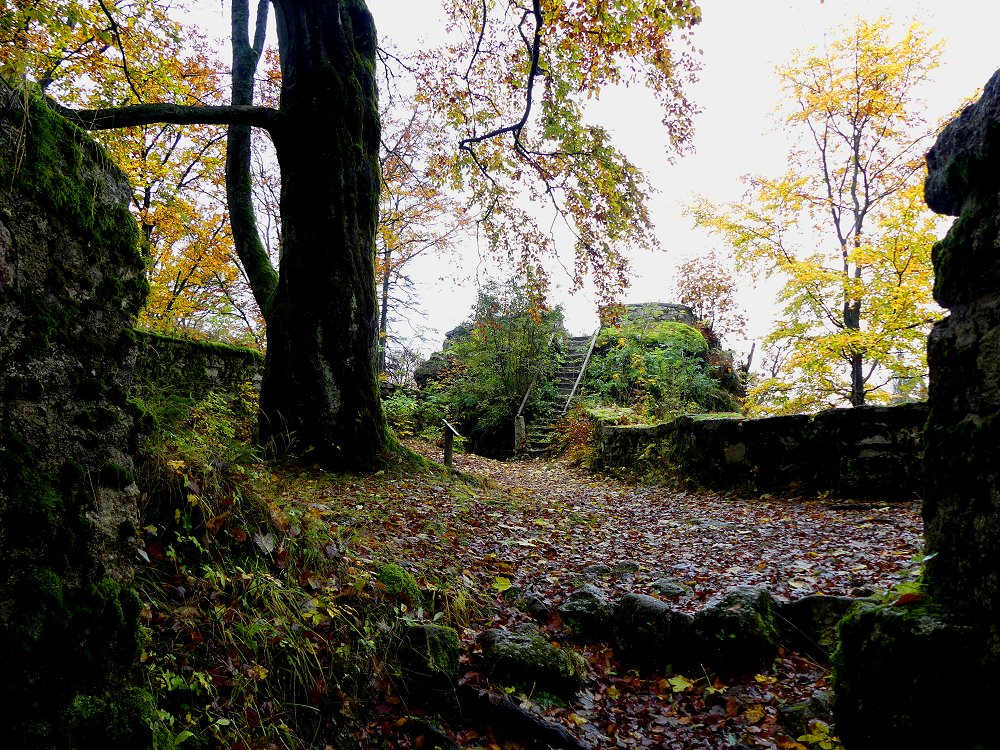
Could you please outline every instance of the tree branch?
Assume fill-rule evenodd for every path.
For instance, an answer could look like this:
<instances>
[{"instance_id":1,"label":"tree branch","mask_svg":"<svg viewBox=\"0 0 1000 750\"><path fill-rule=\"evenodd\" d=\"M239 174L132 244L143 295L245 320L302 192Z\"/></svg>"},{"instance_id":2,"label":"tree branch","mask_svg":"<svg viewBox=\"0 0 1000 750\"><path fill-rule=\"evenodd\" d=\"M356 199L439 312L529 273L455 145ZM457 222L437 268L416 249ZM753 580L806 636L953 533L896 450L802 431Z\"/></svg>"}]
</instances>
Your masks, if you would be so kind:
<instances>
[{"instance_id":1,"label":"tree branch","mask_svg":"<svg viewBox=\"0 0 1000 750\"><path fill-rule=\"evenodd\" d=\"M182 105L166 103L147 104L89 110L78 110L62 106L50 98L46 100L51 108L67 119L86 130L105 130L144 125L163 123L186 125L195 124L222 125L241 124L261 128L271 132L280 125L281 115L277 109L255 106L232 106Z\"/></svg>"}]
</instances>

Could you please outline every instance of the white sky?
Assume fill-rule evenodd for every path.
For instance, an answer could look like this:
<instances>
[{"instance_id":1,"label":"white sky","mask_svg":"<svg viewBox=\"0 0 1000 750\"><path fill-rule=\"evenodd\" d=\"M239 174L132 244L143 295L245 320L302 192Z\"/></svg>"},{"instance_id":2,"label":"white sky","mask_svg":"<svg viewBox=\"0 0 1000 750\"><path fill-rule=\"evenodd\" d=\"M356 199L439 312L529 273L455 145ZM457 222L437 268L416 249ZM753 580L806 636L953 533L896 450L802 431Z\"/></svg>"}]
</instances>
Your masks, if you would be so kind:
<instances>
[{"instance_id":1,"label":"white sky","mask_svg":"<svg viewBox=\"0 0 1000 750\"><path fill-rule=\"evenodd\" d=\"M749 173L775 176L784 171L787 149L782 133L775 131L771 114L778 103L778 88L772 69L789 58L792 51L822 43L824 33L849 23L856 15L871 19L885 14L905 24L914 18L946 43L942 65L934 72L935 84L923 92L929 123L938 120L984 84L1000 64L996 34L1000 24L1000 4L978 0L921 1L913 0L702 0L703 21L694 34L694 43L704 52L699 83L690 90L690 98L703 109L695 124L695 154L668 165L661 118L651 98L642 89L608 91L594 110L597 118L616 135L620 146L648 175L658 194L653 201L653 218L665 252L633 254L633 283L625 302L669 301L675 266L687 257L707 252L715 241L683 216L683 205L699 192L717 202L737 200L744 190L738 178ZM460 269L452 258L444 265L429 261L413 269L423 308L427 311L428 351L439 346L444 333L467 317L475 294L474 275L491 272L474 244L463 249ZM381 36L391 38L403 50L418 48L422 40L439 38L441 23L439 0L368 0ZM568 277L556 268L552 274L557 287L551 301L563 305L571 332L593 331L597 320L592 294L567 296ZM751 336L761 337L768 329L774 298L768 290L746 287L740 299L749 312ZM741 350L740 342L726 342Z\"/></svg>"}]
</instances>

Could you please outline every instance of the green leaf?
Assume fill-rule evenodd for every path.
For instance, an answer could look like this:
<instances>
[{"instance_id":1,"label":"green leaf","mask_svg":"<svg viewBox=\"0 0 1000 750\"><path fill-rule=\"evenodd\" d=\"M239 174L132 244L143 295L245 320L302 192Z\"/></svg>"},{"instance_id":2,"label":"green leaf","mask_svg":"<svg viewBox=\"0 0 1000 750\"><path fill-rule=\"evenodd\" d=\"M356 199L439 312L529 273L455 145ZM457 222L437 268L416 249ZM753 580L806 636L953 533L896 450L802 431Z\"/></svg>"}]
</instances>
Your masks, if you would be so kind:
<instances>
[{"instance_id":1,"label":"green leaf","mask_svg":"<svg viewBox=\"0 0 1000 750\"><path fill-rule=\"evenodd\" d=\"M693 683L681 675L677 675L667 680L670 685L673 692L675 693L682 692L687 689L693 687Z\"/></svg>"},{"instance_id":2,"label":"green leaf","mask_svg":"<svg viewBox=\"0 0 1000 750\"><path fill-rule=\"evenodd\" d=\"M492 583L492 588L498 591L502 592L508 590L511 586L511 582L507 577L497 576Z\"/></svg>"}]
</instances>

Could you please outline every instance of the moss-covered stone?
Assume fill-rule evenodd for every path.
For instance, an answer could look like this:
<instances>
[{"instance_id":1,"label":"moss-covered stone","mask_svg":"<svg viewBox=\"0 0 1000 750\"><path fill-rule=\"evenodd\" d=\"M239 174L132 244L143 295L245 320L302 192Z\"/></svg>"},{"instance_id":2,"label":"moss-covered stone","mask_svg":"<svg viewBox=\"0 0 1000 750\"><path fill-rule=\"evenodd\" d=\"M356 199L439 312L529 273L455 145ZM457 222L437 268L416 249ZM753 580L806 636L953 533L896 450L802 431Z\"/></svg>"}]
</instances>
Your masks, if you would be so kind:
<instances>
[{"instance_id":1,"label":"moss-covered stone","mask_svg":"<svg viewBox=\"0 0 1000 750\"><path fill-rule=\"evenodd\" d=\"M966 750L994 747L995 729L985 718L992 715L999 700L996 661L984 662L985 634L980 627L925 604L916 606L885 606L865 605L853 611L840 623L840 645L833 655L836 733L851 750L880 750L889 747L935 750L944 747ZM952 701L961 708L956 712L944 710L943 701Z\"/></svg>"},{"instance_id":2,"label":"moss-covered stone","mask_svg":"<svg viewBox=\"0 0 1000 750\"><path fill-rule=\"evenodd\" d=\"M432 623L414 623L407 626L403 636L399 656L404 671L403 676L405 682L412 687L435 689L453 689L457 682L459 674L459 634L452 628Z\"/></svg>"},{"instance_id":3,"label":"moss-covered stone","mask_svg":"<svg viewBox=\"0 0 1000 750\"><path fill-rule=\"evenodd\" d=\"M712 600L695 614L692 626L695 648L702 662L716 669L732 672L748 672L767 668L776 656L781 637L776 617L776 603L765 587L736 587Z\"/></svg>"},{"instance_id":4,"label":"moss-covered stone","mask_svg":"<svg viewBox=\"0 0 1000 750\"><path fill-rule=\"evenodd\" d=\"M672 608L666 603L651 596L629 593L617 601L614 608L613 635L616 652L626 662L638 664L649 670L665 670L669 667L687 665L690 656L692 616Z\"/></svg>"},{"instance_id":5,"label":"moss-covered stone","mask_svg":"<svg viewBox=\"0 0 1000 750\"><path fill-rule=\"evenodd\" d=\"M376 572L376 580L383 588L386 594L393 597L404 597L412 603L419 603L423 595L412 575L397 564L393 563L380 566Z\"/></svg>"},{"instance_id":6,"label":"moss-covered stone","mask_svg":"<svg viewBox=\"0 0 1000 750\"><path fill-rule=\"evenodd\" d=\"M554 645L536 631L514 632L498 629L485 631L479 640L482 651L481 658L484 671L493 680L502 685L515 687L527 693L541 691L564 696L574 693L579 687L586 675L586 662L581 655L569 648L561 648Z\"/></svg>"},{"instance_id":7,"label":"moss-covered stone","mask_svg":"<svg viewBox=\"0 0 1000 750\"><path fill-rule=\"evenodd\" d=\"M136 440L125 397L131 325L147 291L137 225L128 211L129 188L124 178L87 134L53 114L35 93L25 94L0 87L0 348L0 558L0 653L4 654L0 689L5 742L16 747L149 747L152 701L141 689L128 686L139 646L138 602L127 586L135 553L127 539L138 518L130 455Z\"/></svg>"}]
</instances>

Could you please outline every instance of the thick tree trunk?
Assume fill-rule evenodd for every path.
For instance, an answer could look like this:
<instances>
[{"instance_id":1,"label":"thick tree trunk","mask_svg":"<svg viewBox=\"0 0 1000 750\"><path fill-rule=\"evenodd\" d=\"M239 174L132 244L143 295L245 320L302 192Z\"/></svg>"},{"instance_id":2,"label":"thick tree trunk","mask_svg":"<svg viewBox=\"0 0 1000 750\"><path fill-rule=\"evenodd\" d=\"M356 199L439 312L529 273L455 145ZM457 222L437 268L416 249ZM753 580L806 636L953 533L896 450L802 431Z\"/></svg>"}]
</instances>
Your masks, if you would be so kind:
<instances>
[{"instance_id":1,"label":"thick tree trunk","mask_svg":"<svg viewBox=\"0 0 1000 750\"><path fill-rule=\"evenodd\" d=\"M281 205L283 244L278 283L268 314L268 345L261 399L261 437L280 453L290 449L329 466L355 469L373 467L383 458L389 440L381 408L375 362L377 335L374 246L379 190L378 150L380 133L375 75L376 29L362 0L274 0L282 64L282 125L272 131L282 175Z\"/></svg>"}]
</instances>

